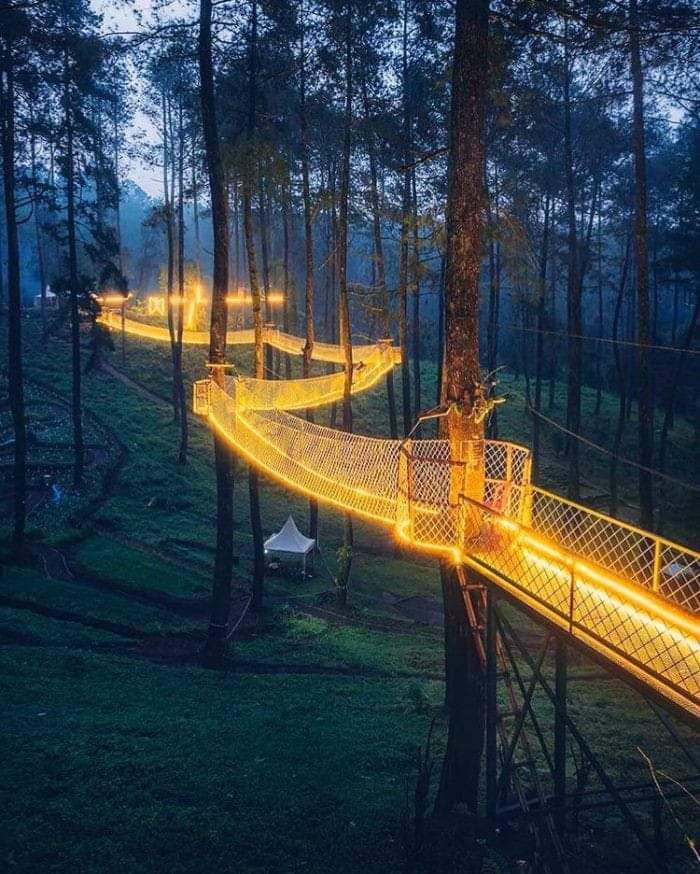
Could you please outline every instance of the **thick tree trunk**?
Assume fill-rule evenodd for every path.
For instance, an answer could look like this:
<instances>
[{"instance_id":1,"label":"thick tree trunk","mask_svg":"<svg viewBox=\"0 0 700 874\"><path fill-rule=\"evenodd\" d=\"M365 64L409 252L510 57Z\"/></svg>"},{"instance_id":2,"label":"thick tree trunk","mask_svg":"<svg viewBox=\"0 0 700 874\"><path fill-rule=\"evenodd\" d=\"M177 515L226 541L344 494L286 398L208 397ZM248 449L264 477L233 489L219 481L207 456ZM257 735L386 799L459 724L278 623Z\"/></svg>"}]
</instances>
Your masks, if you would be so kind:
<instances>
[{"instance_id":1,"label":"thick tree trunk","mask_svg":"<svg viewBox=\"0 0 700 874\"><path fill-rule=\"evenodd\" d=\"M632 140L634 160L634 245L637 294L637 334L638 350L637 373L639 456L640 463L639 478L640 525L650 531L653 527L653 483L650 469L653 462L653 414L652 381L649 345L650 339L650 312L647 241L647 189L643 81L637 0L630 0L629 11L630 56L633 91L633 113Z\"/></svg>"},{"instance_id":2,"label":"thick tree trunk","mask_svg":"<svg viewBox=\"0 0 700 874\"><path fill-rule=\"evenodd\" d=\"M6 304L4 278L5 263L4 228L5 203L4 192L4 184L0 189L0 193L2 201L0 208L0 321L4 317Z\"/></svg>"},{"instance_id":3,"label":"thick tree trunk","mask_svg":"<svg viewBox=\"0 0 700 874\"><path fill-rule=\"evenodd\" d=\"M24 546L26 518L26 426L23 387L23 368L22 357L20 259L15 203L15 164L16 158L15 129L14 48L9 40L5 44L4 84L0 78L0 128L2 132L3 186L7 236L8 314L8 390L14 437L13 458L13 548L18 555Z\"/></svg>"},{"instance_id":4,"label":"thick tree trunk","mask_svg":"<svg viewBox=\"0 0 700 874\"><path fill-rule=\"evenodd\" d=\"M124 273L121 222L121 181L120 158L120 145L122 141L122 136L119 127L119 112L120 108L119 93L115 90L112 99L113 121L113 142L114 150L113 154L115 186L115 201L114 205L115 215L115 231L117 246L117 261L120 272Z\"/></svg>"},{"instance_id":5,"label":"thick tree trunk","mask_svg":"<svg viewBox=\"0 0 700 874\"><path fill-rule=\"evenodd\" d=\"M483 426L473 413L481 395L479 355L479 308L483 218L484 117L487 88L489 0L457 0L450 131L450 158L447 211L447 259L445 293L445 361L443 381L443 402L453 409L446 419L452 459L462 461L469 455L464 480L450 485L453 495L464 491L468 497L483 499ZM444 815L460 802L476 811L484 728L483 671L468 618L464 597L472 595L461 591L455 569L442 562L441 570L445 616L446 699L449 717L448 737L435 810Z\"/></svg>"},{"instance_id":6,"label":"thick tree trunk","mask_svg":"<svg viewBox=\"0 0 700 874\"><path fill-rule=\"evenodd\" d=\"M216 115L211 32L212 0L200 0L200 16L198 50L203 133L212 209L212 221L214 240L214 255L209 360L213 366L212 377L220 387L225 388L226 339L228 310L226 300L228 289L228 211L225 174L221 156ZM217 490L216 535L216 549L211 604L211 615L204 655L206 664L219 665L225 653L229 617L233 551L233 471L230 451L224 439L215 434L214 442Z\"/></svg>"},{"instance_id":7,"label":"thick tree trunk","mask_svg":"<svg viewBox=\"0 0 700 874\"><path fill-rule=\"evenodd\" d=\"M500 300L500 242L498 238L500 217L498 181L498 167L494 171L493 196L488 198L488 216L491 233L488 245L489 253L489 294L487 336L487 371L491 374L495 374L498 364L499 322ZM496 440L498 433L498 417L496 409L489 418L488 428L490 437ZM493 209L490 203L493 199Z\"/></svg>"}]
</instances>

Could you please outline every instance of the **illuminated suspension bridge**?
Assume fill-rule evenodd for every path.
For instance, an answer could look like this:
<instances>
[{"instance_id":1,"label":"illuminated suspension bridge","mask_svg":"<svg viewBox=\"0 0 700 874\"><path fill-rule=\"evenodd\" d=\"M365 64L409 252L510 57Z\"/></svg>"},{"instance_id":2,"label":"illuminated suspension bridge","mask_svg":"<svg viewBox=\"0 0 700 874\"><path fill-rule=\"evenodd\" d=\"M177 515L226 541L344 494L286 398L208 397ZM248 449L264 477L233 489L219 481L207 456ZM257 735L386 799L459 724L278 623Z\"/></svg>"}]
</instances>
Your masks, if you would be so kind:
<instances>
[{"instance_id":1,"label":"illuminated suspension bridge","mask_svg":"<svg viewBox=\"0 0 700 874\"><path fill-rule=\"evenodd\" d=\"M632 681L696 718L700 715L700 554L544 490L531 483L531 452L513 443L485 440L483 498L477 502L453 486L467 466L450 458L449 442L435 439L380 439L351 434L309 422L288 412L334 402L343 397L344 375L341 371L310 379L262 380L227 375L222 386L210 378L195 383L194 408L241 456L289 488L392 529L403 542L419 550L435 553L478 573L537 616ZM352 392L364 391L377 383L401 358L389 342L353 347ZM99 319L109 327L156 340L169 340L169 330L106 313ZM304 340L266 326L263 341L287 354L302 355ZM314 343L313 359L342 364L344 355L340 346ZM252 344L253 330L229 331L228 344ZM209 344L209 333L185 330L183 342Z\"/></svg>"}]
</instances>

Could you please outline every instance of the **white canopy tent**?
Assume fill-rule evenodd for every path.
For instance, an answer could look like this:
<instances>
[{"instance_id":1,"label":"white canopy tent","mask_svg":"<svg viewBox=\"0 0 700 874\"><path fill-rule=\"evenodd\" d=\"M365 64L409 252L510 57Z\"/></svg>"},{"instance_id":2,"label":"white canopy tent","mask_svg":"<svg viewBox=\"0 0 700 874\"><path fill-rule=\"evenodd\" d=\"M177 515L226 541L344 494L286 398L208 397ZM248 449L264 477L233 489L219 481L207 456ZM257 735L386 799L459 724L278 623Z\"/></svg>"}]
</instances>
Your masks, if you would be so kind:
<instances>
[{"instance_id":1,"label":"white canopy tent","mask_svg":"<svg viewBox=\"0 0 700 874\"><path fill-rule=\"evenodd\" d=\"M301 556L303 573L306 573L308 555L313 561L313 553L316 546L316 541L303 535L298 529L291 515L290 515L279 532L268 537L264 544L265 555L291 556Z\"/></svg>"}]
</instances>

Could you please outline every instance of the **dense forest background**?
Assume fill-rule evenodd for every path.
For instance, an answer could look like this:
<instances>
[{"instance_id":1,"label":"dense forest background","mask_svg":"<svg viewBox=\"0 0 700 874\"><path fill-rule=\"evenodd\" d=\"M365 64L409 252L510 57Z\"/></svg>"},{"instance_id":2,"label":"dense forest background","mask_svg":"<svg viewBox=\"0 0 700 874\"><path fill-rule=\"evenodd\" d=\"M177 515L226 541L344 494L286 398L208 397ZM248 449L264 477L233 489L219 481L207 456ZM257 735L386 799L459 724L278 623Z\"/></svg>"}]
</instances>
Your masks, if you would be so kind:
<instances>
[{"instance_id":1,"label":"dense forest background","mask_svg":"<svg viewBox=\"0 0 700 874\"><path fill-rule=\"evenodd\" d=\"M482 364L490 380L503 368L524 376L536 463L543 429L560 429L552 438L569 465L569 497L580 497L580 435L601 442L581 418L581 391L612 392L619 396L619 422L602 449L610 454L610 510L616 512L618 464L630 462L639 477L639 518L647 527L662 527L669 434L678 413L700 428L694 336L698 306L700 175L698 8L691 2L594 2L578 7L549 2L493 4L484 185L488 194L481 309ZM422 384L420 361L440 361L450 53L453 23L449 2L256 2L218 3L215 18L216 93L228 193L231 289L249 286L248 254L253 253L264 293L280 289L286 301L281 313L266 307L265 317L304 333L310 305L318 336L337 340L338 287L347 279L353 335L393 334L405 352L399 387L390 399L392 430L409 430L417 412L435 403ZM112 31L87 0L4 5L3 82L5 192L14 189L22 302L28 304L47 287L81 296L115 290L138 298L156 289L183 287L199 276L210 287L212 248L192 4L130 5L135 31ZM350 143L347 278L338 253L343 230L341 172L346 132ZM128 175L135 160L162 173L162 196L150 198ZM1 303L7 298L9 264L7 208L0 223ZM621 438L628 428L638 428L637 457L620 459ZM555 381L567 383L565 409L556 411ZM134 118L148 118L149 136L134 138Z\"/></svg>"},{"instance_id":2,"label":"dense forest background","mask_svg":"<svg viewBox=\"0 0 700 874\"><path fill-rule=\"evenodd\" d=\"M692 713L695 647L689 630L698 596L700 401L700 7L695 0L131 0L0 0L0 490L1 672L18 741L5 762L7 794L18 797L6 859L38 868L142 865L187 870L249 862L252 871L299 867L339 869L424 870L520 870L547 853L581 871L652 869L666 852L662 816L673 821L668 858L697 849L683 822L696 797L678 778L676 753L695 764L687 735L661 707ZM314 575L269 559L266 539L294 515L314 543ZM489 863L481 824L451 817L486 809L489 843L512 837L494 826L515 796L532 842L506 848L510 863ZM647 844L605 771L628 791L642 789L655 844ZM381 344L369 347L383 369L365 397L358 397L370 339L391 338L401 359ZM283 400L254 402L277 388L295 394L296 420ZM590 829L579 829L579 806L591 779ZM576 716L601 748L600 764L572 722ZM635 855L621 836L625 821L642 841ZM533 495L548 508L536 530ZM334 344L333 355L313 354L320 342ZM524 722L541 745L533 755ZM573 840L560 845L569 817Z\"/></svg>"}]
</instances>

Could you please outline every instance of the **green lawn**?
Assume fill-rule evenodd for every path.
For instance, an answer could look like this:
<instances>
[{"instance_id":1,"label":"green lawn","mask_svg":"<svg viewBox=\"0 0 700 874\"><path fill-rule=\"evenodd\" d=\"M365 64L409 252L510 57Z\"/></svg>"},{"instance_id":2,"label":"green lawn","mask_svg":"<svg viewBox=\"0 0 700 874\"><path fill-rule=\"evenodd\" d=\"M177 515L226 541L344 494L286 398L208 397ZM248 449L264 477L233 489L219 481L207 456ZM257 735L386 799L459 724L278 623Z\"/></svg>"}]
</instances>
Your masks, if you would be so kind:
<instances>
[{"instance_id":1,"label":"green lawn","mask_svg":"<svg viewBox=\"0 0 700 874\"><path fill-rule=\"evenodd\" d=\"M204 636L214 538L214 484L210 435L192 418L190 459L185 467L176 463L177 431L167 404L154 404L106 374L91 372L84 379L90 441L105 448L80 493L43 507L31 517L32 536L65 550L77 580L47 580L39 566L5 564L0 577L0 810L0 869L11 871L119 872L280 871L402 871L405 859L402 823L415 785L415 756L443 699L441 631L417 625L391 607L392 596L439 598L436 562L421 556L395 555L387 532L358 522L348 622L338 622L320 593L330 590L343 519L321 508L322 557L314 579L303 583L272 574L267 581L268 607L258 621L245 626L224 672L200 669L195 658ZM664 770L677 777L689 771L662 727L637 694L616 680L590 678L601 670L573 654L569 697L572 714L614 777L627 784L646 778L639 746ZM612 807L583 815L571 848L574 872L649 872L650 863ZM69 420L53 406L70 395L68 346L61 338L40 345L34 321L25 322L27 368L38 426L57 443L69 439ZM513 871L523 845L503 840L480 861L485 845L471 844L472 854L447 840L421 871ZM169 397L167 348L129 338L127 373L160 396ZM235 490L236 585L246 586L251 558L245 470L241 466ZM291 511L303 529L307 502L266 482L263 489L264 531L274 531ZM383 393L379 388L356 402L357 426L368 433L386 430ZM526 442L530 427L516 398L501 414L501 435ZM691 428L681 421L674 433L673 471L686 476L693 449ZM681 833L664 817L674 871L691 870ZM560 488L566 473L549 442L544 475L550 485ZM590 455L582 465L592 490L604 490L605 466ZM686 525L672 530L680 538L693 523L688 495L678 495L674 518L686 516ZM606 443L615 409L612 398L606 400L596 439ZM205 351L186 351L188 381L202 374ZM541 631L512 610L521 632L536 645ZM550 728L552 713L541 694L534 701L543 727ZM444 724L438 719L432 747L438 761L444 745ZM678 805L677 813L691 828L693 807ZM433 391L434 373L425 367L426 397ZM522 384L511 378L505 388L522 392ZM648 826L649 803L638 812ZM633 479L623 491L633 502ZM561 397L553 416L563 417Z\"/></svg>"}]
</instances>

